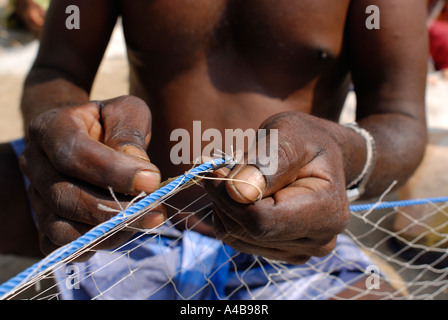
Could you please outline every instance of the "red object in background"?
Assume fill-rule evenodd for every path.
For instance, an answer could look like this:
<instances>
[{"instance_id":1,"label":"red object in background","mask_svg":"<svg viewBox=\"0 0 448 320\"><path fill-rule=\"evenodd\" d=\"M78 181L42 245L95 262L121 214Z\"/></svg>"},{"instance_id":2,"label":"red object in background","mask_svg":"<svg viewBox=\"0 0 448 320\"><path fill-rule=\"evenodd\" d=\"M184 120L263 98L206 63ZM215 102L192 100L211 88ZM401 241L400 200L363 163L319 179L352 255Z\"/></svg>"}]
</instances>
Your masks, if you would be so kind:
<instances>
[{"instance_id":1,"label":"red object in background","mask_svg":"<svg viewBox=\"0 0 448 320\"><path fill-rule=\"evenodd\" d=\"M442 70L448 68L448 21L439 19L434 21L429 28L430 48L430 53L434 62L434 66L436 70Z\"/></svg>"}]
</instances>

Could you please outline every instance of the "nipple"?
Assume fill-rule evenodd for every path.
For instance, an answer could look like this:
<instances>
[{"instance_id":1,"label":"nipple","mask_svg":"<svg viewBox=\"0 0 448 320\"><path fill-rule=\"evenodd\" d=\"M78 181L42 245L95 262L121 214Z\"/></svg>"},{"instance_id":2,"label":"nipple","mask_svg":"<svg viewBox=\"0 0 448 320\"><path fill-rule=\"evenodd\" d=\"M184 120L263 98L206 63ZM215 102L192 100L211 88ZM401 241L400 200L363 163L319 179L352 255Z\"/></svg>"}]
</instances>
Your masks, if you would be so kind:
<instances>
[{"instance_id":1,"label":"nipple","mask_svg":"<svg viewBox=\"0 0 448 320\"><path fill-rule=\"evenodd\" d=\"M320 61L324 61L328 59L329 57L329 53L327 51L323 50L319 50L318 55L318 57Z\"/></svg>"}]
</instances>

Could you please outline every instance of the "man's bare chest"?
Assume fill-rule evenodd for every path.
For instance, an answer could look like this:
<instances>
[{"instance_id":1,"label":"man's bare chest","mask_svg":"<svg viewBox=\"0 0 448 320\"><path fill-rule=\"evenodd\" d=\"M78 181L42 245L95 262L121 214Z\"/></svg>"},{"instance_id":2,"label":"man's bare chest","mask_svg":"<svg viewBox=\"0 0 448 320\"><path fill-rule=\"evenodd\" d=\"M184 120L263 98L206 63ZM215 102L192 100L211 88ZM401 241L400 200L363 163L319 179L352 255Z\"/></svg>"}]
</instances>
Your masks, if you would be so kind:
<instances>
[{"instance_id":1,"label":"man's bare chest","mask_svg":"<svg viewBox=\"0 0 448 320\"><path fill-rule=\"evenodd\" d=\"M256 59L281 60L285 61L308 58L314 59L326 59L339 56L343 49L345 25L350 0L243 0L158 0L150 1L137 0L133 1L123 1L122 10L124 30L128 44L131 50L142 53L147 53L155 57L187 57L200 53L210 53L225 47L232 47L237 54Z\"/></svg>"}]
</instances>

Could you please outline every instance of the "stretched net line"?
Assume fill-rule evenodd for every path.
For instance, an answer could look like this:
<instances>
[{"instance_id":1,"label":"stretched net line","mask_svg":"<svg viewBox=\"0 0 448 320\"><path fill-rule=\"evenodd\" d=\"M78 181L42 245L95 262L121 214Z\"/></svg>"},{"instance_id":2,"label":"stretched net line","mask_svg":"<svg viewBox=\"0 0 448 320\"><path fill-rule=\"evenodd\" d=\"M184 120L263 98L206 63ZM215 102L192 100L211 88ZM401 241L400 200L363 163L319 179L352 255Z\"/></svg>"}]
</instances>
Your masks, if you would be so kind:
<instances>
[{"instance_id":1,"label":"stretched net line","mask_svg":"<svg viewBox=\"0 0 448 320\"><path fill-rule=\"evenodd\" d=\"M93 229L72 243L61 248L0 286L1 299L180 299L247 300L304 299L340 299L340 293L350 290L350 299L361 299L368 295L382 299L448 299L448 260L447 249L448 216L447 211L448 197L407 200L384 200L384 196L374 203L357 203L350 206L352 217L347 230L340 236L333 252L324 257L311 259L303 265L295 266L257 256L240 253L218 240L203 236L194 230L195 224L186 230L179 230L178 226L195 216L197 224L212 217L212 209L202 195L180 209L171 202L177 197L184 197L183 192L196 182L203 174L234 163L227 158L221 158L199 165L178 178L172 179L159 190L136 201L110 220ZM173 213L163 225L147 230L141 230L130 240L114 250L95 250L97 244L125 228L131 228L132 222L161 204L166 205ZM72 262L86 251L96 251L94 256L85 262ZM406 221L405 226L398 229L394 226L398 216ZM415 210L425 212L419 216L415 214ZM360 282L366 285L361 288L356 284Z\"/></svg>"}]
</instances>

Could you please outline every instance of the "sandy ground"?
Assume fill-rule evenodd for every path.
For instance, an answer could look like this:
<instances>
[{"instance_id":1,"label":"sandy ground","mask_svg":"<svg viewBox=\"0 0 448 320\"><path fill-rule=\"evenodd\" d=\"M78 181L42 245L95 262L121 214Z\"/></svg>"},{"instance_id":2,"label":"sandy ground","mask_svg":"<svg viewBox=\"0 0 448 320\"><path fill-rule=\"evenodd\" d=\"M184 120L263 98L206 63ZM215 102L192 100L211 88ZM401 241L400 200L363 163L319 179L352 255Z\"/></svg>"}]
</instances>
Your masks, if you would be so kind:
<instances>
[{"instance_id":1,"label":"sandy ground","mask_svg":"<svg viewBox=\"0 0 448 320\"><path fill-rule=\"evenodd\" d=\"M10 32L0 29L0 142L8 141L19 138L23 136L23 129L21 121L19 104L22 91L23 80L32 64L38 49L38 41L29 39L28 35L21 32ZM126 94L128 90L127 78L128 68L121 30L117 28L113 35L112 40L105 55L105 58L100 68L92 93L92 99L104 99ZM19 38L21 42L17 41Z\"/></svg>"},{"instance_id":2,"label":"sandy ground","mask_svg":"<svg viewBox=\"0 0 448 320\"><path fill-rule=\"evenodd\" d=\"M411 181L408 196L412 198L444 196L448 196L448 173L446 173L446 165L448 158L448 82L441 80L437 73L431 73L428 87L427 98L428 122L431 134L431 139L425 160L419 170ZM20 32L8 32L0 28L0 142L6 142L23 136L23 131L19 106L23 80L32 63L38 48L38 41L32 39L28 34ZM92 99L105 99L127 93L127 75L128 69L121 30L117 27L94 85ZM25 258L0 255L0 282L4 282L28 266L33 261ZM354 95L349 95L343 118L343 122L351 120L355 103ZM5 1L0 0L0 9Z\"/></svg>"}]
</instances>

